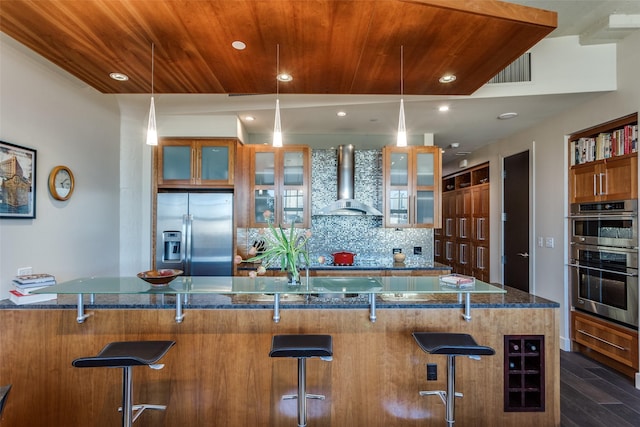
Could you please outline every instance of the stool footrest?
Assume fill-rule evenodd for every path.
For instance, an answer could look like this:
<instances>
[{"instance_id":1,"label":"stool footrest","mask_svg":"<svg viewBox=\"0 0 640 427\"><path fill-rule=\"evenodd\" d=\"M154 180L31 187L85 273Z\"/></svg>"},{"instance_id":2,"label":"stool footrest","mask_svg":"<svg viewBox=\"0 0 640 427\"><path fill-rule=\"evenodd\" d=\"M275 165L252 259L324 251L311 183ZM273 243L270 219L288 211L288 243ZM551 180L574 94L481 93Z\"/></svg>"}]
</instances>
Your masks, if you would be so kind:
<instances>
[{"instance_id":1,"label":"stool footrest","mask_svg":"<svg viewBox=\"0 0 640 427\"><path fill-rule=\"evenodd\" d=\"M310 394L308 393L304 396L308 399L312 399L325 400L325 396L324 395L314 394ZM290 394L292 395L284 395L282 396L282 400L290 400L297 399L299 395L295 394Z\"/></svg>"},{"instance_id":2,"label":"stool footrest","mask_svg":"<svg viewBox=\"0 0 640 427\"><path fill-rule=\"evenodd\" d=\"M420 396L437 395L441 398L442 402L446 405L446 395L447 395L446 391L420 391L419 394ZM455 397L462 398L463 396L464 395L460 392L455 392Z\"/></svg>"},{"instance_id":3,"label":"stool footrest","mask_svg":"<svg viewBox=\"0 0 640 427\"><path fill-rule=\"evenodd\" d=\"M146 404L136 404L131 407L134 412L132 419L132 423L136 421L136 420L146 409L157 410L166 410L166 405ZM122 412L123 408L119 407L117 411Z\"/></svg>"}]
</instances>

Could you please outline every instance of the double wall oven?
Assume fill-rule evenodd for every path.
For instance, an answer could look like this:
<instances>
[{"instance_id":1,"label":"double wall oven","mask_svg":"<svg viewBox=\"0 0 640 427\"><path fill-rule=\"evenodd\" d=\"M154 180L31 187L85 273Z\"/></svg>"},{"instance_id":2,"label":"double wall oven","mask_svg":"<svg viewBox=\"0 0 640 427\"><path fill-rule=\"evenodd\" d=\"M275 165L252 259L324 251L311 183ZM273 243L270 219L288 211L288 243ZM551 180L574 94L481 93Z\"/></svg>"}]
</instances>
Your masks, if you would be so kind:
<instances>
[{"instance_id":1,"label":"double wall oven","mask_svg":"<svg viewBox=\"0 0 640 427\"><path fill-rule=\"evenodd\" d=\"M638 216L636 199L627 201L572 204L570 217L571 231L570 277L572 293L572 302L575 309L586 311L629 326L638 327Z\"/></svg>"}]
</instances>

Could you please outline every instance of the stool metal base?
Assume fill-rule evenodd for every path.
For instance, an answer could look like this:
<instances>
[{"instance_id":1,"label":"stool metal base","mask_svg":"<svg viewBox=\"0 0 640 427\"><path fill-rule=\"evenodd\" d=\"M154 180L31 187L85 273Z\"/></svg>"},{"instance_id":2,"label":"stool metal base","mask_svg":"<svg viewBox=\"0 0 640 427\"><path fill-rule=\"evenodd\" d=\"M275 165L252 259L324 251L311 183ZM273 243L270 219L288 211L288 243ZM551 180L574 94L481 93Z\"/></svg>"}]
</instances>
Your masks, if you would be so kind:
<instances>
[{"instance_id":1,"label":"stool metal base","mask_svg":"<svg viewBox=\"0 0 640 427\"><path fill-rule=\"evenodd\" d=\"M444 404L446 413L445 418L448 427L453 427L455 420L455 397L463 398L463 394L455 391L455 355L447 355L447 391L421 391L418 393L422 396L429 395L438 395Z\"/></svg>"},{"instance_id":2,"label":"stool metal base","mask_svg":"<svg viewBox=\"0 0 640 427\"><path fill-rule=\"evenodd\" d=\"M298 400L297 405L298 427L307 427L307 416L306 400L309 399L326 400L324 395L306 393L306 358L301 356L298 360L298 393L296 394L283 395L281 400L291 400L296 399ZM304 398L300 398L300 396L304 396Z\"/></svg>"}]
</instances>

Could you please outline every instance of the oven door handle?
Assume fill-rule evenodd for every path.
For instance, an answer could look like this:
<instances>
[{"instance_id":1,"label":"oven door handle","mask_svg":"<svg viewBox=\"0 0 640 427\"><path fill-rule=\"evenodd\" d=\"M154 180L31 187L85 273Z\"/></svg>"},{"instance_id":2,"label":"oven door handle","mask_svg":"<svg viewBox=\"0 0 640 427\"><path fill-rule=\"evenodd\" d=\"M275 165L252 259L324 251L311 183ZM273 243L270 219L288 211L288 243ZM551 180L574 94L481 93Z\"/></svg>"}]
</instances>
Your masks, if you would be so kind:
<instances>
[{"instance_id":1,"label":"oven door handle","mask_svg":"<svg viewBox=\"0 0 640 427\"><path fill-rule=\"evenodd\" d=\"M569 264L570 267L574 267L603 272L609 273L618 274L630 277L638 277L638 274L629 273L623 272L604 269L593 267L586 266L575 263L571 264Z\"/></svg>"},{"instance_id":2,"label":"oven door handle","mask_svg":"<svg viewBox=\"0 0 640 427\"><path fill-rule=\"evenodd\" d=\"M577 214L569 215L569 219L575 220L586 219L609 219L613 218L623 220L632 220L637 218L637 215L632 213L611 213L609 214L605 213L600 214L595 214L589 215Z\"/></svg>"}]
</instances>

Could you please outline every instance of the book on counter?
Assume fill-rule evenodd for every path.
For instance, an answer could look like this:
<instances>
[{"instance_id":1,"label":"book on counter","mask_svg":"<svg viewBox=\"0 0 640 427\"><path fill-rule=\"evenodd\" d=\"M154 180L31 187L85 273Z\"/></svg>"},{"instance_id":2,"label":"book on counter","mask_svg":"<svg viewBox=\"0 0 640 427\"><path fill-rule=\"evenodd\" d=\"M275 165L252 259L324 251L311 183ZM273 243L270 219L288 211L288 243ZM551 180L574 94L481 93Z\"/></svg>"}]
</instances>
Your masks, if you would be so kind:
<instances>
[{"instance_id":1,"label":"book on counter","mask_svg":"<svg viewBox=\"0 0 640 427\"><path fill-rule=\"evenodd\" d=\"M22 275L16 276L13 280L14 285L22 288L37 287L47 286L56 284L55 276L48 274L43 273L41 274L34 274Z\"/></svg>"},{"instance_id":2,"label":"book on counter","mask_svg":"<svg viewBox=\"0 0 640 427\"><path fill-rule=\"evenodd\" d=\"M10 295L10 299L13 303L17 305L21 305L28 304L53 300L57 298L57 294L24 294L17 290L18 289L14 289L9 291Z\"/></svg>"},{"instance_id":3,"label":"book on counter","mask_svg":"<svg viewBox=\"0 0 640 427\"><path fill-rule=\"evenodd\" d=\"M470 276L460 275L462 274L452 273L454 274L443 275L439 277L439 281L441 285L462 288L473 287L475 284L475 278Z\"/></svg>"}]
</instances>

